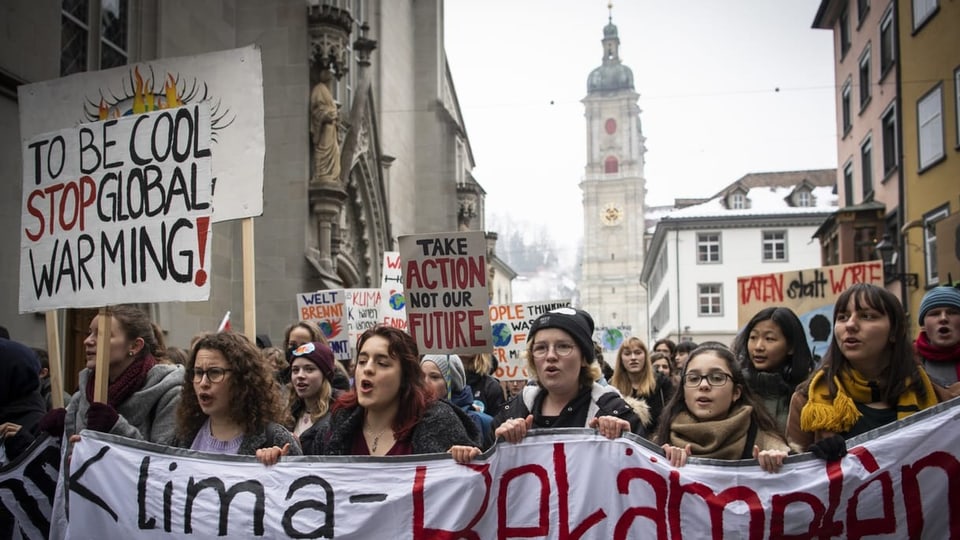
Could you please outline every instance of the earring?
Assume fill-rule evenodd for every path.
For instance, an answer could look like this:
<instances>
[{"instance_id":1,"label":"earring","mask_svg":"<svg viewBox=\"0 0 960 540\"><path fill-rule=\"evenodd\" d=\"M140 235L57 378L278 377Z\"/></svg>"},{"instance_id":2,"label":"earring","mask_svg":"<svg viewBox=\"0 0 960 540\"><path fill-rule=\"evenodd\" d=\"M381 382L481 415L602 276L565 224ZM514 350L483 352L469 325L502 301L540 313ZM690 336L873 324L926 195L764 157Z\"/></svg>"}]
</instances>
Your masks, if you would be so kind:
<instances>
[{"instance_id":1,"label":"earring","mask_svg":"<svg viewBox=\"0 0 960 540\"><path fill-rule=\"evenodd\" d=\"M130 357L134 356L134 355L133 351L129 351L128 353L128 357L129 355Z\"/></svg>"}]
</instances>

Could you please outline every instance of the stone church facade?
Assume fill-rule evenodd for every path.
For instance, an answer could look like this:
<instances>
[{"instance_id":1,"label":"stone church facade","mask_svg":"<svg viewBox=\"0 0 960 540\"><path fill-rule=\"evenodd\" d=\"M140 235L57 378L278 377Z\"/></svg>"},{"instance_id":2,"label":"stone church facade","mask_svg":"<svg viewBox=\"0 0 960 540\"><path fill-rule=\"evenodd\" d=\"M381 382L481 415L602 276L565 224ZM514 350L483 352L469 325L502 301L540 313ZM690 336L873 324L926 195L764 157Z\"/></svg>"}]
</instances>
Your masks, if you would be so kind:
<instances>
[{"instance_id":1,"label":"stone church facade","mask_svg":"<svg viewBox=\"0 0 960 540\"><path fill-rule=\"evenodd\" d=\"M328 288L380 286L383 251L396 250L398 237L405 234L484 229L484 190L472 175L474 161L444 48L443 0L257 0L211 0L197 1L119 0L119 12L116 3L91 0L85 12L72 12L60 2L3 2L0 18L18 22L0 38L0 168L9 195L0 201L0 252L10 255L0 269L0 321L16 339L35 346L45 345L44 317L17 314L18 267L21 182L17 86L63 76L65 64L80 72L160 58L191 55L255 44L262 50L265 125L264 213L254 220L256 331L279 343L285 327L295 320L296 293ZM226 311L232 311L232 328L243 331L243 269L240 222L226 222L213 225L211 295L208 302L145 305L166 333L169 345L186 346L197 332L214 330ZM339 170L318 168L318 139L314 109L317 84L326 84L335 105ZM59 317L65 344L66 374L71 372L70 358L79 356L92 310L61 310ZM508 299L511 271L495 254L496 233L488 233L488 259L499 290L490 295ZM123 29L121 44L98 23L109 15L119 17Z\"/></svg>"}]
</instances>

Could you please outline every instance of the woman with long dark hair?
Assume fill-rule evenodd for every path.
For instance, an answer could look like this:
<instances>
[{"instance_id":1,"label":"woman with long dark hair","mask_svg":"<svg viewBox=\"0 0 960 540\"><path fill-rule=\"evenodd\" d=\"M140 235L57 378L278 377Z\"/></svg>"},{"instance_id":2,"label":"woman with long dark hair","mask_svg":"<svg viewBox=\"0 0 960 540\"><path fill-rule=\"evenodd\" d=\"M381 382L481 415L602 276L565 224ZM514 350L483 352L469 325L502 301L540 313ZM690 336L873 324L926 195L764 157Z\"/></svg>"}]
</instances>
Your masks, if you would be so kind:
<instances>
[{"instance_id":1,"label":"woman with long dark hair","mask_svg":"<svg viewBox=\"0 0 960 540\"><path fill-rule=\"evenodd\" d=\"M737 337L733 349L745 373L747 384L761 400L766 409L776 419L781 433L785 430L790 403L795 388L809 376L813 361L802 324L794 312L787 307L768 307L756 313Z\"/></svg>"},{"instance_id":2,"label":"woman with long dark hair","mask_svg":"<svg viewBox=\"0 0 960 540\"><path fill-rule=\"evenodd\" d=\"M837 459L845 453L845 440L890 423L936 404L937 398L927 374L914 360L911 340L907 337L908 327L903 308L899 300L883 287L861 283L850 286L838 297L834 310L834 328L833 339L820 367L813 373L808 382L797 387L791 401L786 433L788 442L798 451L809 449L824 459Z\"/></svg>"},{"instance_id":3,"label":"woman with long dark hair","mask_svg":"<svg viewBox=\"0 0 960 540\"><path fill-rule=\"evenodd\" d=\"M394 327L378 326L367 330L359 337L357 346L358 354L354 388L342 395L334 404L329 423L314 433L306 432L301 438L305 453L319 455L358 455L389 456L446 452L455 445L477 445L481 444L479 432L473 422L462 410L436 397L433 390L427 387L421 367L417 344L410 335Z\"/></svg>"}]
</instances>

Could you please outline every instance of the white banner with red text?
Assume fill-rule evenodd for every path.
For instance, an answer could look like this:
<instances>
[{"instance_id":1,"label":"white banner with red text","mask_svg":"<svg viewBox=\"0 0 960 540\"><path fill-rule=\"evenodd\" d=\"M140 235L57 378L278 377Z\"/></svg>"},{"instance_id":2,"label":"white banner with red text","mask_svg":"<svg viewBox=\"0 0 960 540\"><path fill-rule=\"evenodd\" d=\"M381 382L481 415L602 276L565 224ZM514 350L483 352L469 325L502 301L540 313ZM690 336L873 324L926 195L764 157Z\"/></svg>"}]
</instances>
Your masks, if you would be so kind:
<instances>
[{"instance_id":1,"label":"white banner with red text","mask_svg":"<svg viewBox=\"0 0 960 540\"><path fill-rule=\"evenodd\" d=\"M752 460L728 462L695 459L679 470L672 467L652 444L631 435L610 442L588 429L535 431L518 445L501 443L469 465L458 465L445 455L398 458L288 458L268 469L249 457L213 456L88 432L74 448L70 470L68 538L134 537L139 538L228 537L365 538L417 539L438 538L765 538L804 537L943 538L960 536L960 514L944 510L960 506L960 401L954 400L857 439L844 459L830 464L806 454L790 458L778 474L765 473Z\"/></svg>"}]
</instances>

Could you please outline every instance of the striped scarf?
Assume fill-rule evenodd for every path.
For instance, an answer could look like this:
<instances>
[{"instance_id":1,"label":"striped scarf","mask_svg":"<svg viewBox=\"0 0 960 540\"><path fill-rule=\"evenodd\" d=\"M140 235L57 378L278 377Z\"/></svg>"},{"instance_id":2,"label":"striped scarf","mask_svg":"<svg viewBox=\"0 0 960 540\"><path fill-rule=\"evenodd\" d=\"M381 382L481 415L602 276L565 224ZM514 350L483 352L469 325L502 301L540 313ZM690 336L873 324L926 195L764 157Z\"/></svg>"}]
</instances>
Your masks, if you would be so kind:
<instances>
[{"instance_id":1,"label":"striped scarf","mask_svg":"<svg viewBox=\"0 0 960 540\"><path fill-rule=\"evenodd\" d=\"M867 404L880 401L880 389L875 382L865 379L856 370L843 370L833 379L837 389L836 397L830 398L824 369L813 374L808 391L809 399L801 412L801 429L808 432L825 431L842 434L848 432L862 416L855 403ZM898 397L896 407L898 421L923 409L936 405L937 399L930 381L923 369L919 370L922 384L926 392L926 396L922 398L912 389L912 380L908 378L906 382L906 390Z\"/></svg>"}]
</instances>

